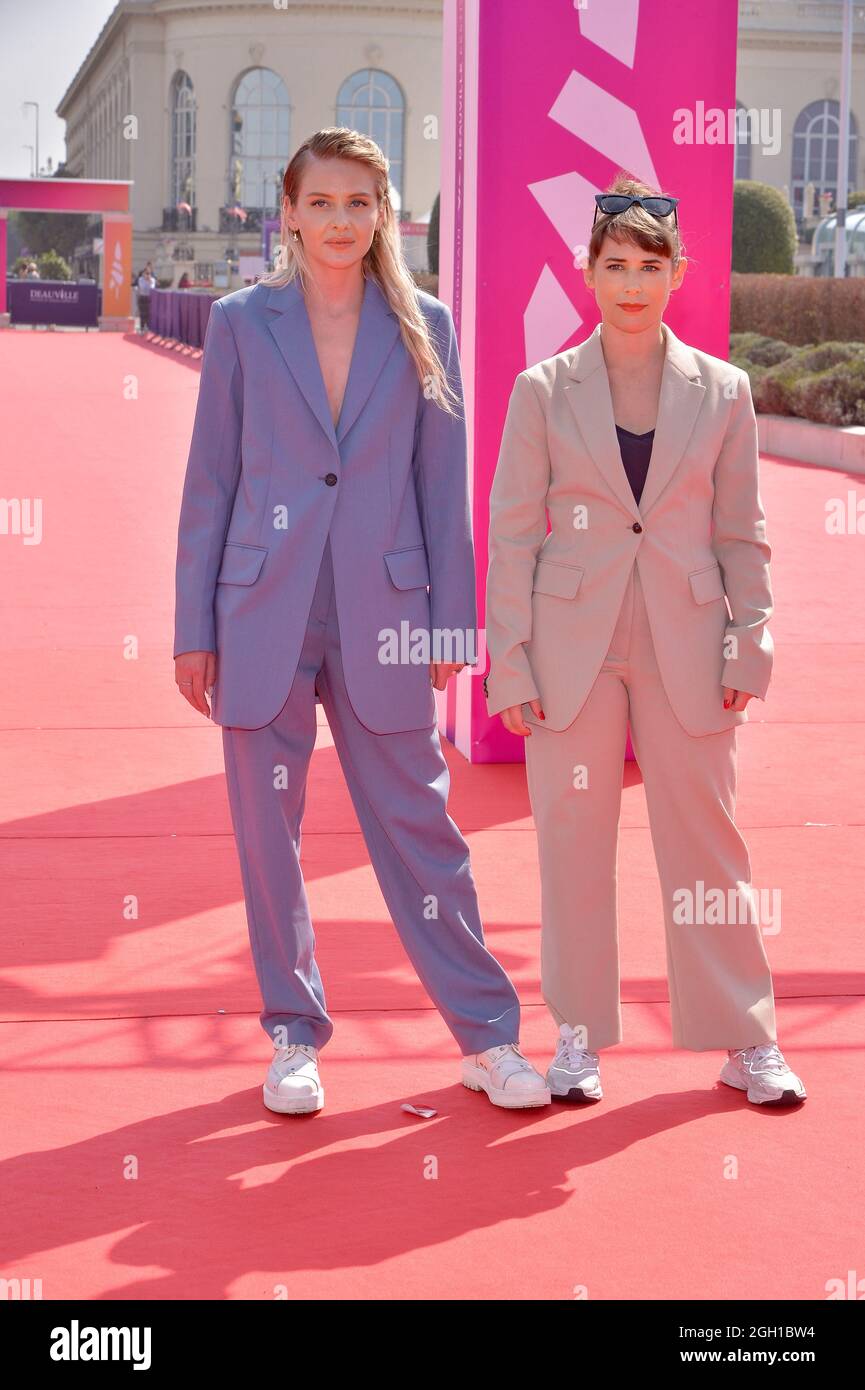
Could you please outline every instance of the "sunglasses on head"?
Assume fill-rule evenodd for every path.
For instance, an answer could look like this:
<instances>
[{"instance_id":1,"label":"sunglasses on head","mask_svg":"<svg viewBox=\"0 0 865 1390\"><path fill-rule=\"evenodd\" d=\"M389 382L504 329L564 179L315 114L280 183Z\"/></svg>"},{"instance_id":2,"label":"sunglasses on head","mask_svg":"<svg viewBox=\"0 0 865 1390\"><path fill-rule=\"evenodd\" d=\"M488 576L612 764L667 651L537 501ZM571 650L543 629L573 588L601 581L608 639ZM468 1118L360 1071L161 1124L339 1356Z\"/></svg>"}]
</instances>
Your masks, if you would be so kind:
<instances>
[{"instance_id":1,"label":"sunglasses on head","mask_svg":"<svg viewBox=\"0 0 865 1390\"><path fill-rule=\"evenodd\" d=\"M610 214L621 213L634 204L642 206L650 215L660 218L674 213L674 225L678 226L676 209L679 199L674 197L656 196L633 196L618 194L595 194L596 205L593 228L597 220L599 212Z\"/></svg>"}]
</instances>

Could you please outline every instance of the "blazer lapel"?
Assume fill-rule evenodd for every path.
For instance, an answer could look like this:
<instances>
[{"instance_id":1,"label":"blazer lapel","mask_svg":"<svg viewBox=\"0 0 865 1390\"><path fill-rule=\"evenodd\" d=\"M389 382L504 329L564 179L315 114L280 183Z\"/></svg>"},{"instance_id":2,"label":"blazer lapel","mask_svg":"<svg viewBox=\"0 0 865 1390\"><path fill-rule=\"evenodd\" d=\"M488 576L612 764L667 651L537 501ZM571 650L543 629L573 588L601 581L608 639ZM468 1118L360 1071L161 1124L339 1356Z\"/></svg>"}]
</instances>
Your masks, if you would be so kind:
<instances>
[{"instance_id":1,"label":"blazer lapel","mask_svg":"<svg viewBox=\"0 0 865 1390\"><path fill-rule=\"evenodd\" d=\"M268 326L293 377L332 446L337 449L367 400L400 333L398 316L392 311L382 291L371 277L365 278L363 298L351 362L337 426L334 428L332 417L304 296L298 278L286 285L269 289L265 307L270 313Z\"/></svg>"},{"instance_id":2,"label":"blazer lapel","mask_svg":"<svg viewBox=\"0 0 865 1390\"><path fill-rule=\"evenodd\" d=\"M597 325L589 339L576 347L567 374L570 379L563 389L590 454L622 504L637 519L644 517L672 476L680 461L705 395L698 364L692 352L664 322L665 355L651 460L639 507L635 500L623 465L617 436L608 375L601 345L601 324Z\"/></svg>"}]
</instances>

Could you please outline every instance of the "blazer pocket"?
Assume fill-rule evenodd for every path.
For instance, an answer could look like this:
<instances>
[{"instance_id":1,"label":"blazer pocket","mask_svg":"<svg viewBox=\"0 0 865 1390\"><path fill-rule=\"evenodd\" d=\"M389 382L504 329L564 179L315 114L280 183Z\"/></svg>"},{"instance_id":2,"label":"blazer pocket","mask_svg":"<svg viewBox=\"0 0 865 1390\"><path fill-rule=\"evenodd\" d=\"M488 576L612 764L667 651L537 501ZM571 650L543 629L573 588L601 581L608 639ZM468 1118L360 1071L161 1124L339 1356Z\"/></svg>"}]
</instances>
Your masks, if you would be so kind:
<instances>
[{"instance_id":1,"label":"blazer pocket","mask_svg":"<svg viewBox=\"0 0 865 1390\"><path fill-rule=\"evenodd\" d=\"M585 572L584 568L557 561L541 559L536 562L532 591L564 598L575 598Z\"/></svg>"},{"instance_id":2,"label":"blazer pocket","mask_svg":"<svg viewBox=\"0 0 865 1390\"><path fill-rule=\"evenodd\" d=\"M234 542L230 542L225 544L222 562L217 578L217 583L231 583L249 585L255 582L260 572L264 559L268 552L267 548Z\"/></svg>"},{"instance_id":3,"label":"blazer pocket","mask_svg":"<svg viewBox=\"0 0 865 1390\"><path fill-rule=\"evenodd\" d=\"M716 599L724 598L725 590L720 565L716 563L712 565L690 573L689 580L693 596L698 604L703 604Z\"/></svg>"},{"instance_id":4,"label":"blazer pocket","mask_svg":"<svg viewBox=\"0 0 865 1390\"><path fill-rule=\"evenodd\" d=\"M428 563L424 544L383 553L391 581L397 589L407 589L426 586L430 583Z\"/></svg>"}]
</instances>

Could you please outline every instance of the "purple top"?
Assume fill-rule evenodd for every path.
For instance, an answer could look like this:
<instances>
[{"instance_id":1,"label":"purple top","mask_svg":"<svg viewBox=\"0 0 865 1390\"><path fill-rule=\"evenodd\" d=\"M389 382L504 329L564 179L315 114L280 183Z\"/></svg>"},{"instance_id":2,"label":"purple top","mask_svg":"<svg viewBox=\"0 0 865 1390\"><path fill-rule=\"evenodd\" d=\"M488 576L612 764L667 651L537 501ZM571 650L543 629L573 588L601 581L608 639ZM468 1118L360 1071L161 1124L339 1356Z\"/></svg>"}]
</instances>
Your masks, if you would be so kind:
<instances>
[{"instance_id":1,"label":"purple top","mask_svg":"<svg viewBox=\"0 0 865 1390\"><path fill-rule=\"evenodd\" d=\"M619 442L623 464L636 501L639 503L649 468L653 442L654 429L642 434L635 434L616 424L616 430Z\"/></svg>"}]
</instances>

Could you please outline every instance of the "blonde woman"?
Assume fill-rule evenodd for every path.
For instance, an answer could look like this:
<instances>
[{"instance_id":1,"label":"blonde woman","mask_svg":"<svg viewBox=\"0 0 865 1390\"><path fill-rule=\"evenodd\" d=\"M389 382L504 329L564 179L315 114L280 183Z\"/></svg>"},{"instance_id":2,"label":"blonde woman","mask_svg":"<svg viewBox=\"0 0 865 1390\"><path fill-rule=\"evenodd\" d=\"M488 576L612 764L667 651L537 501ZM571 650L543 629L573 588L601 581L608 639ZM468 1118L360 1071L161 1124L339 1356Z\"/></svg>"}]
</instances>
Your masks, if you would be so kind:
<instances>
[{"instance_id":1,"label":"blonde woman","mask_svg":"<svg viewBox=\"0 0 865 1390\"><path fill-rule=\"evenodd\" d=\"M319 1110L324 1102L318 1056L332 1034L300 863L301 827L320 699L385 901L411 961L463 1053L461 1080L506 1108L550 1104L549 1089L519 1050L519 1001L510 980L485 946L467 845L447 811L449 776L439 739L434 696L463 665L475 663L476 597L460 369L452 316L445 305L417 288L402 257L398 224L388 195L387 161L376 142L346 128L319 131L296 151L284 172L282 212L283 262L276 272L212 305L179 525L175 654L177 687L195 708L221 724L229 798L242 875L251 947L263 1000L260 1022L276 1048L262 1090L266 1107L289 1115Z\"/></svg>"},{"instance_id":2,"label":"blonde woman","mask_svg":"<svg viewBox=\"0 0 865 1390\"><path fill-rule=\"evenodd\" d=\"M735 824L736 726L747 720L748 701L765 698L772 668L770 554L759 492L757 431L748 378L741 370L679 340L662 318L671 293L679 289L685 273L675 200L621 174L598 202L583 277L595 295L601 321L587 340L520 373L512 390L491 497L485 632L492 665L485 683L489 711L526 742L526 772L538 843L542 896L541 989L560 1033L547 1077L553 1096L581 1101L601 1098L599 1052L621 1041L616 889L618 827L627 724L643 779L664 908L673 1045L693 1050L727 1049L720 1078L758 1104L799 1101L807 1094L778 1049L772 984L745 843Z\"/></svg>"}]
</instances>

